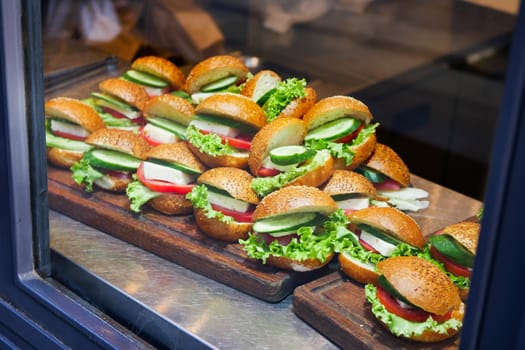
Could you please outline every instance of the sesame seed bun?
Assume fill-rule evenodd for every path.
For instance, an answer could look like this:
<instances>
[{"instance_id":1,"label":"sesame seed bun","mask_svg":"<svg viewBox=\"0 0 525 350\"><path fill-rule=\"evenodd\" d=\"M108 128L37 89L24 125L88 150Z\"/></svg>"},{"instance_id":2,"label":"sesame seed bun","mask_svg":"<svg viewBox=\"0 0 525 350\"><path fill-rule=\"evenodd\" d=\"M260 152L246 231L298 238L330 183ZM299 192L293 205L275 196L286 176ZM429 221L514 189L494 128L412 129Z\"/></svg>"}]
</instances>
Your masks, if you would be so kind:
<instances>
[{"instance_id":1,"label":"sesame seed bun","mask_svg":"<svg viewBox=\"0 0 525 350\"><path fill-rule=\"evenodd\" d=\"M338 209L336 202L327 194L315 187L307 186L288 186L273 192L263 198L256 208L253 214L253 221L272 216L287 213L315 212L328 216Z\"/></svg>"},{"instance_id":2,"label":"sesame seed bun","mask_svg":"<svg viewBox=\"0 0 525 350\"><path fill-rule=\"evenodd\" d=\"M403 187L408 187L410 184L410 173L408 167L397 153L390 147L377 142L370 158L363 163L367 167L379 172L398 182Z\"/></svg>"},{"instance_id":3,"label":"sesame seed bun","mask_svg":"<svg viewBox=\"0 0 525 350\"><path fill-rule=\"evenodd\" d=\"M258 130L259 129L266 125L266 117L262 108L249 98L240 94L226 93L218 93L210 96L203 100L196 108L196 114L203 114L223 117L244 123Z\"/></svg>"},{"instance_id":4,"label":"sesame seed bun","mask_svg":"<svg viewBox=\"0 0 525 350\"><path fill-rule=\"evenodd\" d=\"M212 219L206 217L204 210L195 207L194 211L194 215L197 225L202 232L211 237L220 240L230 242L236 242L240 239L246 239L252 227L252 223L244 222L238 222L234 221L227 223Z\"/></svg>"},{"instance_id":5,"label":"sesame seed bun","mask_svg":"<svg viewBox=\"0 0 525 350\"><path fill-rule=\"evenodd\" d=\"M245 64L237 57L226 55L217 55L201 61L196 65L195 65L186 78L185 87L186 91L190 94L197 92L204 86L210 83L229 76L238 76L237 83L241 82L245 80L249 71Z\"/></svg>"},{"instance_id":6,"label":"sesame seed bun","mask_svg":"<svg viewBox=\"0 0 525 350\"><path fill-rule=\"evenodd\" d=\"M147 154L147 159L152 158L180 164L200 172L204 172L207 168L190 150L186 142L177 142L169 144L163 144L153 147Z\"/></svg>"},{"instance_id":7,"label":"sesame seed bun","mask_svg":"<svg viewBox=\"0 0 525 350\"><path fill-rule=\"evenodd\" d=\"M302 175L287 183L285 186L307 186L316 187L320 186L324 183L330 178L333 173L334 169L334 162L332 157L328 153L325 162L319 166L312 170Z\"/></svg>"},{"instance_id":8,"label":"sesame seed bun","mask_svg":"<svg viewBox=\"0 0 525 350\"><path fill-rule=\"evenodd\" d=\"M352 170L356 168L360 165L364 163L371 155L375 148L377 140L375 132L367 137L364 141L356 145L350 146L350 150L354 153L354 156L351 163L347 165L345 164L345 160L341 158L334 159L334 168L339 169L343 169Z\"/></svg>"},{"instance_id":9,"label":"sesame seed bun","mask_svg":"<svg viewBox=\"0 0 525 350\"><path fill-rule=\"evenodd\" d=\"M164 58L155 56L145 56L135 59L131 66L132 69L150 74L159 78L169 83L170 87L174 90L177 90L183 88L185 83L185 75L176 64Z\"/></svg>"},{"instance_id":10,"label":"sesame seed bun","mask_svg":"<svg viewBox=\"0 0 525 350\"><path fill-rule=\"evenodd\" d=\"M376 284L379 274L376 272L375 267L367 263L364 263L353 257L343 252L338 255L338 259L341 269L347 276L360 283L364 284L371 283Z\"/></svg>"},{"instance_id":11,"label":"sesame seed bun","mask_svg":"<svg viewBox=\"0 0 525 350\"><path fill-rule=\"evenodd\" d=\"M477 248L480 230L480 224L476 222L465 221L459 223L453 224L445 227L442 231L447 234L451 236L471 253L474 255L476 255Z\"/></svg>"},{"instance_id":12,"label":"sesame seed bun","mask_svg":"<svg viewBox=\"0 0 525 350\"><path fill-rule=\"evenodd\" d=\"M372 183L367 178L360 174L352 171L338 169L334 170L333 174L326 184L322 188L323 191L330 195L350 194L354 193L363 195L370 198L375 197L376 190Z\"/></svg>"},{"instance_id":13,"label":"sesame seed bun","mask_svg":"<svg viewBox=\"0 0 525 350\"><path fill-rule=\"evenodd\" d=\"M187 200L184 195L180 194L168 193L162 193L161 195L153 198L147 202L150 207L166 215L178 215L189 214L193 212L193 207L191 201Z\"/></svg>"},{"instance_id":14,"label":"sesame seed bun","mask_svg":"<svg viewBox=\"0 0 525 350\"><path fill-rule=\"evenodd\" d=\"M75 151L53 147L48 147L46 151L47 160L52 164L62 168L66 168L69 169L74 164L79 161L80 161L84 153L80 151Z\"/></svg>"},{"instance_id":15,"label":"sesame seed bun","mask_svg":"<svg viewBox=\"0 0 525 350\"><path fill-rule=\"evenodd\" d=\"M283 269L296 271L300 272L304 272L316 270L328 264L331 260L334 255L333 253L323 261L314 258L310 258L300 261L299 261L286 257L269 256L267 260L267 264L273 266Z\"/></svg>"},{"instance_id":16,"label":"sesame seed bun","mask_svg":"<svg viewBox=\"0 0 525 350\"><path fill-rule=\"evenodd\" d=\"M169 94L152 97L146 104L144 110L146 120L152 117L160 117L168 119L180 124L186 126L190 123L195 113L195 110L193 106L190 102L183 98Z\"/></svg>"},{"instance_id":17,"label":"sesame seed bun","mask_svg":"<svg viewBox=\"0 0 525 350\"><path fill-rule=\"evenodd\" d=\"M306 87L305 90L306 96L301 98L297 98L291 101L281 112L277 117L278 118L285 117L302 118L311 108L315 103L317 98L317 94L315 90L310 87Z\"/></svg>"},{"instance_id":18,"label":"sesame seed bun","mask_svg":"<svg viewBox=\"0 0 525 350\"><path fill-rule=\"evenodd\" d=\"M92 132L105 126L103 121L96 111L90 106L76 99L65 97L59 97L48 100L45 104L45 118L60 118L81 126L88 131Z\"/></svg>"},{"instance_id":19,"label":"sesame seed bun","mask_svg":"<svg viewBox=\"0 0 525 350\"><path fill-rule=\"evenodd\" d=\"M143 87L127 80L116 78L110 78L99 83L99 90L102 92L117 98L130 105L137 108L138 110L143 111L146 103L149 98L149 96L146 91Z\"/></svg>"},{"instance_id":20,"label":"sesame seed bun","mask_svg":"<svg viewBox=\"0 0 525 350\"><path fill-rule=\"evenodd\" d=\"M152 148L145 139L131 131L127 130L112 128L102 128L94 132L86 138L85 142L96 147L122 152L144 160L147 156L147 152Z\"/></svg>"},{"instance_id":21,"label":"sesame seed bun","mask_svg":"<svg viewBox=\"0 0 525 350\"><path fill-rule=\"evenodd\" d=\"M290 145L302 145L306 132L306 127L303 121L300 119L289 117L282 117L275 120L266 125L256 133L252 140L248 163L251 173L256 177L264 161L268 156L271 150L278 147Z\"/></svg>"},{"instance_id":22,"label":"sesame seed bun","mask_svg":"<svg viewBox=\"0 0 525 350\"><path fill-rule=\"evenodd\" d=\"M269 70L261 70L246 82L241 90L241 94L250 98L256 102L262 97L269 91L275 88L282 79L278 74L273 71Z\"/></svg>"},{"instance_id":23,"label":"sesame seed bun","mask_svg":"<svg viewBox=\"0 0 525 350\"><path fill-rule=\"evenodd\" d=\"M355 225L360 224L366 224L409 244L417 248L421 249L424 247L425 243L422 232L419 226L413 218L398 209L391 207L369 207L351 213L348 217L351 223Z\"/></svg>"},{"instance_id":24,"label":"sesame seed bun","mask_svg":"<svg viewBox=\"0 0 525 350\"><path fill-rule=\"evenodd\" d=\"M364 103L350 96L330 96L319 101L309 109L303 118L307 126L308 130L314 129L330 121L345 117L352 117L361 120L366 124L368 124L372 121L373 117L368 108Z\"/></svg>"},{"instance_id":25,"label":"sesame seed bun","mask_svg":"<svg viewBox=\"0 0 525 350\"><path fill-rule=\"evenodd\" d=\"M221 167L233 167L241 169L247 168L249 158L248 153L240 152L225 155L217 156L213 156L203 152L198 148L188 142L188 146L193 153L205 164L210 168Z\"/></svg>"}]
</instances>

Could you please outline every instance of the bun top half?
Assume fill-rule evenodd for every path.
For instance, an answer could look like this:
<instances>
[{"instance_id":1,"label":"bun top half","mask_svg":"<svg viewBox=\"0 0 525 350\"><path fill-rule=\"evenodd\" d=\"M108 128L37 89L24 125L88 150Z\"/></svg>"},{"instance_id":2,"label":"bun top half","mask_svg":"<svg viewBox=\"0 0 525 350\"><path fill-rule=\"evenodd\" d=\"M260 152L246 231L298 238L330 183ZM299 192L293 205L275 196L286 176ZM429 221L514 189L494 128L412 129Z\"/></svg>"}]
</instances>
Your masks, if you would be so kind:
<instances>
[{"instance_id":1,"label":"bun top half","mask_svg":"<svg viewBox=\"0 0 525 350\"><path fill-rule=\"evenodd\" d=\"M245 83L241 91L242 95L249 97L256 102L262 97L269 91L275 88L283 79L275 72L270 70L262 70L257 73Z\"/></svg>"},{"instance_id":2,"label":"bun top half","mask_svg":"<svg viewBox=\"0 0 525 350\"><path fill-rule=\"evenodd\" d=\"M217 56L213 56L201 61L195 65L186 78L185 87L186 91L190 94L197 92L204 86L210 83L229 76L238 76L237 83L245 80L249 71L246 65L237 57L228 55L219 55Z\"/></svg>"},{"instance_id":3,"label":"bun top half","mask_svg":"<svg viewBox=\"0 0 525 350\"><path fill-rule=\"evenodd\" d=\"M398 292L414 305L428 312L440 315L445 315L450 311L456 309L461 305L461 301L459 297L458 290L445 273L432 263L420 257L408 256L400 256L386 259L378 263L377 267L379 271Z\"/></svg>"},{"instance_id":4,"label":"bun top half","mask_svg":"<svg viewBox=\"0 0 525 350\"><path fill-rule=\"evenodd\" d=\"M88 105L76 99L65 97L59 97L48 100L45 104L45 112L46 118L54 118L52 117L63 119L79 125L90 132L97 130L105 126L103 121L96 111Z\"/></svg>"},{"instance_id":5,"label":"bun top half","mask_svg":"<svg viewBox=\"0 0 525 350\"><path fill-rule=\"evenodd\" d=\"M453 224L445 227L442 231L446 234L450 235L470 252L474 255L476 254L479 236L480 230L481 227L479 223L475 222L464 221L459 223Z\"/></svg>"},{"instance_id":6,"label":"bun top half","mask_svg":"<svg viewBox=\"0 0 525 350\"><path fill-rule=\"evenodd\" d=\"M147 154L147 158L152 158L166 161L180 164L201 172L202 173L207 169L205 165L193 154L185 142L174 142L176 143L163 144L153 147Z\"/></svg>"},{"instance_id":7,"label":"bun top half","mask_svg":"<svg viewBox=\"0 0 525 350\"><path fill-rule=\"evenodd\" d=\"M124 79L114 78L110 78L99 83L99 90L104 93L114 96L120 99L128 104L137 108L141 111L143 111L145 107L146 103L149 99L149 96L146 91L143 87L130 81Z\"/></svg>"},{"instance_id":8,"label":"bun top half","mask_svg":"<svg viewBox=\"0 0 525 350\"><path fill-rule=\"evenodd\" d=\"M252 217L254 221L267 217L273 216L286 213L316 212L328 216L338 209L336 202L327 194L315 187L305 186L287 186L271 193L264 197L256 208Z\"/></svg>"},{"instance_id":9,"label":"bun top half","mask_svg":"<svg viewBox=\"0 0 525 350\"><path fill-rule=\"evenodd\" d=\"M203 100L195 109L196 114L215 115L213 116L223 117L244 123L257 130L266 125L266 117L262 108L249 98L240 94L228 93L218 93L210 96Z\"/></svg>"},{"instance_id":10,"label":"bun top half","mask_svg":"<svg viewBox=\"0 0 525 350\"><path fill-rule=\"evenodd\" d=\"M371 155L364 163L364 165L383 174L396 181L403 187L408 187L410 184L410 172L407 166L398 154L390 147L384 144L376 143L374 150Z\"/></svg>"},{"instance_id":11,"label":"bun top half","mask_svg":"<svg viewBox=\"0 0 525 350\"><path fill-rule=\"evenodd\" d=\"M372 121L373 117L366 104L350 96L331 96L320 100L311 107L306 113L303 118L309 130L314 129L330 121L346 117L352 117L361 120L366 124L368 124Z\"/></svg>"},{"instance_id":12,"label":"bun top half","mask_svg":"<svg viewBox=\"0 0 525 350\"><path fill-rule=\"evenodd\" d=\"M358 173L352 171L340 169L336 169L331 177L323 187L323 191L332 196L334 195L347 194L360 194L369 197L375 197L376 193L376 190L372 183L364 176Z\"/></svg>"},{"instance_id":13,"label":"bun top half","mask_svg":"<svg viewBox=\"0 0 525 350\"><path fill-rule=\"evenodd\" d=\"M348 217L352 224L366 224L382 231L415 247L421 249L424 247L425 243L422 232L419 226L413 218L399 210L392 207L369 207L351 213Z\"/></svg>"},{"instance_id":14,"label":"bun top half","mask_svg":"<svg viewBox=\"0 0 525 350\"><path fill-rule=\"evenodd\" d=\"M191 121L195 113L195 110L192 104L184 98L169 94L165 94L158 96L154 96L146 103L144 111L146 119L156 116L172 120L182 125L187 126Z\"/></svg>"},{"instance_id":15,"label":"bun top half","mask_svg":"<svg viewBox=\"0 0 525 350\"><path fill-rule=\"evenodd\" d=\"M208 170L201 174L197 180L198 184L205 184L228 192L233 197L244 201L253 204L259 203L259 199L256 193L251 188L251 182L253 178L250 173L242 169L231 167L216 167Z\"/></svg>"},{"instance_id":16,"label":"bun top half","mask_svg":"<svg viewBox=\"0 0 525 350\"><path fill-rule=\"evenodd\" d=\"M177 90L183 88L185 83L186 78L184 74L176 64L164 58L156 56L145 56L135 59L131 66L132 69L150 74L168 82L172 89Z\"/></svg>"},{"instance_id":17,"label":"bun top half","mask_svg":"<svg viewBox=\"0 0 525 350\"><path fill-rule=\"evenodd\" d=\"M144 160L147 158L147 153L151 150L151 145L142 137L132 131L114 128L103 128L95 131L87 137L85 141L86 143L100 148L117 151L131 155Z\"/></svg>"}]
</instances>

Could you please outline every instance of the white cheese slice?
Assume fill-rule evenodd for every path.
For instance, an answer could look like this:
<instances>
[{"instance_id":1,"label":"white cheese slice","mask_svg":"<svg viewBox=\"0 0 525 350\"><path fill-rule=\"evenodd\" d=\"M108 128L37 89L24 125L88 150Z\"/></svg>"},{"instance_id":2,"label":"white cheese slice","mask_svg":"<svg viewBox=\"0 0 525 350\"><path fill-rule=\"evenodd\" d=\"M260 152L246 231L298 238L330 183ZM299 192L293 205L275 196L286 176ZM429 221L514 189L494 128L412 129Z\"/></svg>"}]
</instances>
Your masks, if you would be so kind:
<instances>
[{"instance_id":1,"label":"white cheese slice","mask_svg":"<svg viewBox=\"0 0 525 350\"><path fill-rule=\"evenodd\" d=\"M395 207L400 210L407 211L416 211L420 210L425 209L429 206L429 201L423 200L416 200L418 199L410 200L406 200L394 198L389 198L388 202Z\"/></svg>"},{"instance_id":2,"label":"white cheese slice","mask_svg":"<svg viewBox=\"0 0 525 350\"><path fill-rule=\"evenodd\" d=\"M382 255L387 257L391 256L394 251L396 247L396 246L383 240L382 240L376 236L365 231L361 231L360 239L362 240L371 246L376 250Z\"/></svg>"},{"instance_id":3,"label":"white cheese slice","mask_svg":"<svg viewBox=\"0 0 525 350\"><path fill-rule=\"evenodd\" d=\"M339 208L344 209L351 209L358 210L366 208L368 208L370 204L370 200L366 197L361 197L363 198L351 198L344 200L336 201L337 204Z\"/></svg>"},{"instance_id":4,"label":"white cheese slice","mask_svg":"<svg viewBox=\"0 0 525 350\"><path fill-rule=\"evenodd\" d=\"M248 211L249 207L249 203L241 200L230 197L225 195L210 191L208 191L208 200L210 204L214 204L222 207L228 209L233 210L239 212L244 212Z\"/></svg>"},{"instance_id":5,"label":"white cheese slice","mask_svg":"<svg viewBox=\"0 0 525 350\"><path fill-rule=\"evenodd\" d=\"M158 180L165 181L181 185L184 185L192 183L195 181L195 175L188 174L176 169L151 162L145 161L143 165L144 178L150 180Z\"/></svg>"},{"instance_id":6,"label":"white cheese slice","mask_svg":"<svg viewBox=\"0 0 525 350\"><path fill-rule=\"evenodd\" d=\"M146 91L146 93L150 96L158 96L164 94L168 92L168 89L166 88L159 88L142 85Z\"/></svg>"},{"instance_id":7,"label":"white cheese slice","mask_svg":"<svg viewBox=\"0 0 525 350\"><path fill-rule=\"evenodd\" d=\"M205 99L208 97L213 95L217 93L215 92L196 92L198 93L193 93L191 96L191 98L194 103L195 104L199 104Z\"/></svg>"},{"instance_id":8,"label":"white cheese slice","mask_svg":"<svg viewBox=\"0 0 525 350\"><path fill-rule=\"evenodd\" d=\"M76 124L69 123L54 119L50 119L50 127L53 132L61 132L80 137L84 138L90 135L89 131L85 129L81 126Z\"/></svg>"},{"instance_id":9,"label":"white cheese slice","mask_svg":"<svg viewBox=\"0 0 525 350\"><path fill-rule=\"evenodd\" d=\"M223 124L211 122L206 120L195 119L191 121L190 125L194 125L197 129L206 131L220 135L228 137L235 137L241 132L237 129Z\"/></svg>"},{"instance_id":10,"label":"white cheese slice","mask_svg":"<svg viewBox=\"0 0 525 350\"><path fill-rule=\"evenodd\" d=\"M378 191L378 194L389 198L393 198L406 200L410 200L426 198L428 197L428 192L422 189L418 188L411 187L407 187L399 190L389 191Z\"/></svg>"},{"instance_id":11,"label":"white cheese slice","mask_svg":"<svg viewBox=\"0 0 525 350\"><path fill-rule=\"evenodd\" d=\"M180 140L175 134L169 131L149 123L144 126L143 133L154 141L165 144L173 143Z\"/></svg>"}]
</instances>

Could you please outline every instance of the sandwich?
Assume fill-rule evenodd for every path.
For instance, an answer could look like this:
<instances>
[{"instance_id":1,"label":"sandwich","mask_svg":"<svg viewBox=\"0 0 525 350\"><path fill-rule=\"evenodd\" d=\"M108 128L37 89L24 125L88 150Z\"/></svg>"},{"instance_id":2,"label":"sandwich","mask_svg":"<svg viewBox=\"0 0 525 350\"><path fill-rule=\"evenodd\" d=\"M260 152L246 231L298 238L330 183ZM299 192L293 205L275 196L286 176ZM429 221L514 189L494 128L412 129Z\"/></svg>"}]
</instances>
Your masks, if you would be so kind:
<instances>
[{"instance_id":1,"label":"sandwich","mask_svg":"<svg viewBox=\"0 0 525 350\"><path fill-rule=\"evenodd\" d=\"M378 275L376 267L379 262L391 256L398 256L417 255L424 248L425 243L421 229L414 219L402 212L392 207L370 207L353 212L348 217L348 228L351 234L340 240L337 249L339 262L344 273L351 278L361 283L376 283Z\"/></svg>"},{"instance_id":2,"label":"sandwich","mask_svg":"<svg viewBox=\"0 0 525 350\"><path fill-rule=\"evenodd\" d=\"M185 142L177 142L169 144L163 144L152 148L146 155L146 160L142 161L138 167L135 176L135 180L127 186L126 193L130 201L130 209L139 214L143 205L147 204L152 208L166 215L190 214L193 210L192 203L184 197L193 189L197 177L207 169L192 153Z\"/></svg>"},{"instance_id":3,"label":"sandwich","mask_svg":"<svg viewBox=\"0 0 525 350\"><path fill-rule=\"evenodd\" d=\"M184 87L185 81L185 75L176 64L164 58L156 56L145 56L136 59L132 62L131 69L124 73L123 78L139 85L143 87L148 95L152 96L156 96L168 93L172 91L177 91Z\"/></svg>"},{"instance_id":4,"label":"sandwich","mask_svg":"<svg viewBox=\"0 0 525 350\"><path fill-rule=\"evenodd\" d=\"M121 119L128 122L122 124L123 126L136 125L144 125L143 112L144 108L149 96L143 87L127 80L118 78L110 78L99 83L99 91L91 93L92 103L100 109L104 113L109 114L112 118ZM104 115L100 116L104 119ZM117 125L118 123L113 123Z\"/></svg>"},{"instance_id":5,"label":"sandwich","mask_svg":"<svg viewBox=\"0 0 525 350\"><path fill-rule=\"evenodd\" d=\"M411 176L408 167L397 153L390 147L381 143L377 143L370 157L355 170L366 177L373 183L377 190L377 194L385 200L391 205L401 210L412 211L417 211L428 207L429 201L424 199L428 197L428 192L422 189L411 186Z\"/></svg>"},{"instance_id":6,"label":"sandwich","mask_svg":"<svg viewBox=\"0 0 525 350\"><path fill-rule=\"evenodd\" d=\"M461 299L465 301L467 300L470 288L472 270L474 265L480 230L480 224L476 222L465 221L447 226L434 235L429 238L430 252L431 256L441 264L443 269L458 289Z\"/></svg>"},{"instance_id":7,"label":"sandwich","mask_svg":"<svg viewBox=\"0 0 525 350\"><path fill-rule=\"evenodd\" d=\"M312 88L307 86L307 83L305 79L289 78L276 84L275 88L270 91L265 98L264 103L260 102L263 109L269 122L281 117L287 117L302 118L309 109L315 104L317 97L316 91Z\"/></svg>"},{"instance_id":8,"label":"sandwich","mask_svg":"<svg viewBox=\"0 0 525 350\"><path fill-rule=\"evenodd\" d=\"M273 92L275 92L277 85L283 80L276 72L269 70L261 70L246 81L242 88L240 92L241 94L250 98L260 106L262 107L268 99Z\"/></svg>"},{"instance_id":9,"label":"sandwich","mask_svg":"<svg viewBox=\"0 0 525 350\"><path fill-rule=\"evenodd\" d=\"M105 126L102 120L98 114L93 108L78 100L66 97L58 97L47 101L45 105L46 135L46 146L47 158L51 164L64 168L68 168L81 159L84 153L92 147L83 141L93 132Z\"/></svg>"},{"instance_id":10,"label":"sandwich","mask_svg":"<svg viewBox=\"0 0 525 350\"><path fill-rule=\"evenodd\" d=\"M328 181L323 185L322 190L331 196L336 202L339 208L343 210L347 215L357 210L367 208L373 205L376 206L388 206L387 203L375 200L376 190L372 183L367 178L360 174L353 171L341 169L336 169Z\"/></svg>"},{"instance_id":11,"label":"sandwich","mask_svg":"<svg viewBox=\"0 0 525 350\"><path fill-rule=\"evenodd\" d=\"M291 117L281 117L264 126L253 138L248 160L248 164L250 171L255 178L252 183L252 187L257 194L262 197L284 186L301 185L317 187L326 181L333 173L333 160L327 150L316 151L304 146L303 141L306 131L305 123L300 119Z\"/></svg>"},{"instance_id":12,"label":"sandwich","mask_svg":"<svg viewBox=\"0 0 525 350\"><path fill-rule=\"evenodd\" d=\"M376 141L375 130L379 124L372 124L373 116L366 105L360 101L350 96L331 96L318 101L303 117L308 131L305 137L305 144L311 148L318 150L325 149L329 150L335 162L335 168L341 168L351 170L355 168L369 157L375 147Z\"/></svg>"},{"instance_id":13,"label":"sandwich","mask_svg":"<svg viewBox=\"0 0 525 350\"><path fill-rule=\"evenodd\" d=\"M249 71L246 65L237 57L228 55L219 55L210 57L201 61L194 66L186 78L185 86L185 90L191 97L194 103L198 104L204 99L209 96L219 92L226 92L239 93L241 89L240 86L248 78Z\"/></svg>"},{"instance_id":14,"label":"sandwich","mask_svg":"<svg viewBox=\"0 0 525 350\"><path fill-rule=\"evenodd\" d=\"M202 101L196 108L196 114L186 130L186 137L191 150L209 167L228 166L246 168L252 139L256 132L266 124L264 113L260 107L250 99L239 94L227 93L219 93L211 96Z\"/></svg>"},{"instance_id":15,"label":"sandwich","mask_svg":"<svg viewBox=\"0 0 525 350\"><path fill-rule=\"evenodd\" d=\"M255 206L259 203L259 199L250 187L252 177L246 170L230 167L218 167L207 170L198 177L197 184L186 197L193 204L195 221L200 230L212 238L230 242L235 242L246 237L252 226L252 217Z\"/></svg>"},{"instance_id":16,"label":"sandwich","mask_svg":"<svg viewBox=\"0 0 525 350\"><path fill-rule=\"evenodd\" d=\"M155 146L161 144L167 144L186 139L186 130L195 113L194 106L184 98L168 94L152 97L146 104L144 110L144 115L146 120L146 124L140 128L140 133L151 145Z\"/></svg>"},{"instance_id":17,"label":"sandwich","mask_svg":"<svg viewBox=\"0 0 525 350\"><path fill-rule=\"evenodd\" d=\"M377 285L369 284L365 285L365 295L371 306L372 313L381 324L393 334L399 337L421 342L438 342L452 337L461 330L465 309L465 304L461 302L456 288L444 273L436 266L430 262L419 257L411 256L407 257L394 257L381 261L378 265L379 275Z\"/></svg>"},{"instance_id":18,"label":"sandwich","mask_svg":"<svg viewBox=\"0 0 525 350\"><path fill-rule=\"evenodd\" d=\"M334 255L335 230L325 230L324 228L331 219L331 215L337 211L337 206L331 197L317 188L306 186L288 186L271 193L262 199L253 212L253 225L252 230L247 239L239 241L249 258L258 259L263 263L280 268L297 271L308 271L318 269L328 264Z\"/></svg>"},{"instance_id":19,"label":"sandwich","mask_svg":"<svg viewBox=\"0 0 525 350\"><path fill-rule=\"evenodd\" d=\"M128 185L132 180L132 176L136 171L142 160L146 159L147 153L152 147L139 135L131 131L118 129L103 128L95 131L86 138L85 142L92 147L89 151L85 152L82 158L71 167L72 177L77 184L84 186L86 192L93 192L93 184L105 190L116 192L125 192Z\"/></svg>"}]
</instances>

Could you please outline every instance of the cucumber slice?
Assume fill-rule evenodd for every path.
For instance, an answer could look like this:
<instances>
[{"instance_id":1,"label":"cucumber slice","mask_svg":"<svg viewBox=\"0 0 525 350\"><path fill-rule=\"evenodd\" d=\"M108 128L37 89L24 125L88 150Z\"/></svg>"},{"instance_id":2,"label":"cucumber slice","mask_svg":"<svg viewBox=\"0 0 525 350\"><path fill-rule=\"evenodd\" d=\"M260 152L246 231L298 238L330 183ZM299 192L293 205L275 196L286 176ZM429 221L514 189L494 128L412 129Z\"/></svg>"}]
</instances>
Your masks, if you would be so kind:
<instances>
[{"instance_id":1,"label":"cucumber slice","mask_svg":"<svg viewBox=\"0 0 525 350\"><path fill-rule=\"evenodd\" d=\"M163 88L168 86L167 82L151 74L134 70L129 70L124 73L123 77L128 80L139 84L146 85L152 87L159 88Z\"/></svg>"},{"instance_id":2,"label":"cucumber slice","mask_svg":"<svg viewBox=\"0 0 525 350\"><path fill-rule=\"evenodd\" d=\"M96 92L92 92L91 95L97 99L104 101L110 104L119 107L117 108L133 111L137 111L137 109L113 97L107 94L103 93Z\"/></svg>"},{"instance_id":3,"label":"cucumber slice","mask_svg":"<svg viewBox=\"0 0 525 350\"><path fill-rule=\"evenodd\" d=\"M275 237L280 237L279 233L282 235L286 235L293 231L294 231L303 226L312 226L318 224L321 220L321 215L314 213L295 213L293 214L287 214L279 215L259 220L253 224L253 231L261 233L268 233Z\"/></svg>"},{"instance_id":4,"label":"cucumber slice","mask_svg":"<svg viewBox=\"0 0 525 350\"><path fill-rule=\"evenodd\" d=\"M259 98L256 102L260 107L263 107L266 102L270 97L276 90L276 88L273 88L269 90Z\"/></svg>"},{"instance_id":5,"label":"cucumber slice","mask_svg":"<svg viewBox=\"0 0 525 350\"><path fill-rule=\"evenodd\" d=\"M385 275L380 275L377 280L378 284L387 292L392 296L406 304L410 305L410 306L418 308L418 307L409 302L405 297L398 292L384 276Z\"/></svg>"},{"instance_id":6,"label":"cucumber slice","mask_svg":"<svg viewBox=\"0 0 525 350\"><path fill-rule=\"evenodd\" d=\"M256 131L256 128L248 124L234 120L217 116L211 115L207 115L199 114L194 116L194 119L198 120L202 120L207 122L226 125L233 128L241 130L241 131L250 132Z\"/></svg>"},{"instance_id":7,"label":"cucumber slice","mask_svg":"<svg viewBox=\"0 0 525 350\"><path fill-rule=\"evenodd\" d=\"M173 91L171 94L175 96L183 98L189 101L189 102L193 102L191 96L186 92L182 90L176 90L178 91Z\"/></svg>"},{"instance_id":8,"label":"cucumber slice","mask_svg":"<svg viewBox=\"0 0 525 350\"><path fill-rule=\"evenodd\" d=\"M233 84L238 80L238 76L229 76L224 78L223 78L208 84L202 87L201 87L200 91L205 92L211 92L220 90L225 88Z\"/></svg>"},{"instance_id":9,"label":"cucumber slice","mask_svg":"<svg viewBox=\"0 0 525 350\"><path fill-rule=\"evenodd\" d=\"M363 197L363 195L359 193L345 193L341 194L336 194L331 196L334 201L341 201L350 199L359 198Z\"/></svg>"},{"instance_id":10,"label":"cucumber slice","mask_svg":"<svg viewBox=\"0 0 525 350\"><path fill-rule=\"evenodd\" d=\"M453 237L445 233L439 235L435 235L429 238L430 243L441 253L449 258L458 264L467 267L472 268L474 265L475 256L454 239Z\"/></svg>"},{"instance_id":11,"label":"cucumber slice","mask_svg":"<svg viewBox=\"0 0 525 350\"><path fill-rule=\"evenodd\" d=\"M367 178L370 182L375 183L379 183L383 182L388 179L387 178L386 176L374 170L364 167L359 167L354 170Z\"/></svg>"},{"instance_id":12,"label":"cucumber slice","mask_svg":"<svg viewBox=\"0 0 525 350\"><path fill-rule=\"evenodd\" d=\"M121 171L135 171L140 164L141 160L135 157L118 151L101 149L94 149L86 153L85 153L83 158L89 162L92 166L105 169Z\"/></svg>"},{"instance_id":13,"label":"cucumber slice","mask_svg":"<svg viewBox=\"0 0 525 350\"><path fill-rule=\"evenodd\" d=\"M46 147L54 147L73 151L84 152L91 150L91 146L81 141L73 140L59 137L46 130Z\"/></svg>"},{"instance_id":14,"label":"cucumber slice","mask_svg":"<svg viewBox=\"0 0 525 350\"><path fill-rule=\"evenodd\" d=\"M285 165L296 164L301 163L313 157L316 153L315 151L304 146L300 145L291 145L279 147L272 149L269 153L270 158L273 163L280 165Z\"/></svg>"},{"instance_id":15,"label":"cucumber slice","mask_svg":"<svg viewBox=\"0 0 525 350\"><path fill-rule=\"evenodd\" d=\"M353 118L341 118L329 122L322 125L312 130L306 135L305 140L306 141L314 139L336 140L351 133L357 129L361 125L361 121L357 120Z\"/></svg>"},{"instance_id":16,"label":"cucumber slice","mask_svg":"<svg viewBox=\"0 0 525 350\"><path fill-rule=\"evenodd\" d=\"M357 227L363 231L365 231L378 238L386 242L394 245L398 245L405 242L403 242L395 238L394 237L383 232L369 225L365 224L357 224Z\"/></svg>"},{"instance_id":17,"label":"cucumber slice","mask_svg":"<svg viewBox=\"0 0 525 350\"><path fill-rule=\"evenodd\" d=\"M165 118L159 117L150 117L152 118L147 118L147 121L152 124L158 127L162 128L171 132L175 134L180 138L183 140L186 140L186 127L171 120Z\"/></svg>"},{"instance_id":18,"label":"cucumber slice","mask_svg":"<svg viewBox=\"0 0 525 350\"><path fill-rule=\"evenodd\" d=\"M201 173L200 171L186 166L182 164L178 163L170 162L164 160L153 158L148 159L149 162L154 163L172 168L188 174L196 175L200 175Z\"/></svg>"}]
</instances>

